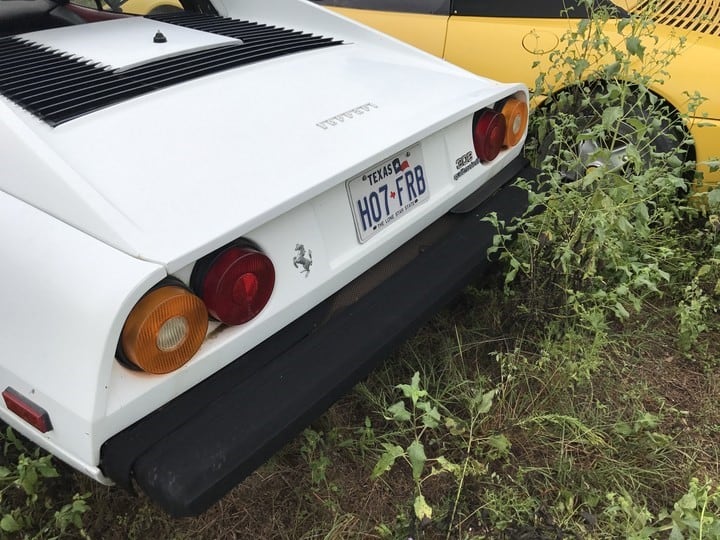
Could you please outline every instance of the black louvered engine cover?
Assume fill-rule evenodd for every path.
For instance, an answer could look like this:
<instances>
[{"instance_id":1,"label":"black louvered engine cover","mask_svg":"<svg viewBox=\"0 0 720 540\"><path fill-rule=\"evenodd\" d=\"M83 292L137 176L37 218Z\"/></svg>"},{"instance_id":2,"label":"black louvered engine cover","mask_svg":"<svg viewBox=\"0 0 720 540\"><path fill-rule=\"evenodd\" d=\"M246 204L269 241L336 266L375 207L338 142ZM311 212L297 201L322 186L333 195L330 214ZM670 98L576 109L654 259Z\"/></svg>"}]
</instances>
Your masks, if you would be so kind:
<instances>
[{"instance_id":1,"label":"black louvered engine cover","mask_svg":"<svg viewBox=\"0 0 720 540\"><path fill-rule=\"evenodd\" d=\"M126 69L112 69L85 58L78 58L62 51L50 49L17 36L0 38L0 93L34 115L54 126L143 94L204 76L255 62L314 49L342 44L339 40L289 29L205 14L179 12L148 17L154 20L238 39L236 42L156 60Z\"/></svg>"}]
</instances>

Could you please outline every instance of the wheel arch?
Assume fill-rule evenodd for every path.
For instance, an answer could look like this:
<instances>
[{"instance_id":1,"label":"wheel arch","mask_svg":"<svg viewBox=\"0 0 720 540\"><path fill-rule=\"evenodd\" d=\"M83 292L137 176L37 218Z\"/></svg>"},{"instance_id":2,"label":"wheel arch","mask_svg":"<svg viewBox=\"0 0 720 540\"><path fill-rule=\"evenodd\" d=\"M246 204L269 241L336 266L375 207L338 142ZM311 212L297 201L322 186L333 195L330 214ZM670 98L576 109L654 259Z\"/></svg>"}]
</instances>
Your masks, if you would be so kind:
<instances>
[{"instance_id":1,"label":"wheel arch","mask_svg":"<svg viewBox=\"0 0 720 540\"><path fill-rule=\"evenodd\" d=\"M694 140L688 125L687 115L682 112L680 108L668 94L663 89L661 84L654 84L647 87L649 91L663 101L668 107L674 123L681 129L686 143L686 160L695 162L697 156ZM549 102L555 96L563 92L571 91L574 89L586 88L591 89L600 85L607 85L610 81L606 79L586 80L575 83L561 86L549 93L532 96L531 101L533 108L533 113L549 106ZM612 82L624 83L631 87L639 88L641 84L625 79L618 79Z\"/></svg>"}]
</instances>

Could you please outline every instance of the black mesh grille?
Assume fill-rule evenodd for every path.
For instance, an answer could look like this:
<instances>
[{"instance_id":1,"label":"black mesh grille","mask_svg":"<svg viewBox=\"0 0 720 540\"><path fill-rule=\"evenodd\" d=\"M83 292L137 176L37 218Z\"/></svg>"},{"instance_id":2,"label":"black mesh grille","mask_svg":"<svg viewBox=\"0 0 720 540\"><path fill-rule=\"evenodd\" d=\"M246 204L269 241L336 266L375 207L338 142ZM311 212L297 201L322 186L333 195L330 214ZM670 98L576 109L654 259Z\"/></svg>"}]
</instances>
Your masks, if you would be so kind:
<instances>
[{"instance_id":1,"label":"black mesh grille","mask_svg":"<svg viewBox=\"0 0 720 540\"><path fill-rule=\"evenodd\" d=\"M644 0L632 10L637 13L652 12L656 22L678 28L700 32L720 37L720 6L716 0Z\"/></svg>"},{"instance_id":2,"label":"black mesh grille","mask_svg":"<svg viewBox=\"0 0 720 540\"><path fill-rule=\"evenodd\" d=\"M114 70L14 37L0 38L0 93L49 124L54 126L116 103L159 89L206 75L267 59L317 48L341 44L341 41L292 30L209 15L175 13L151 17L156 20L239 39L238 43L232 43L149 62L139 66L123 70Z\"/></svg>"}]
</instances>

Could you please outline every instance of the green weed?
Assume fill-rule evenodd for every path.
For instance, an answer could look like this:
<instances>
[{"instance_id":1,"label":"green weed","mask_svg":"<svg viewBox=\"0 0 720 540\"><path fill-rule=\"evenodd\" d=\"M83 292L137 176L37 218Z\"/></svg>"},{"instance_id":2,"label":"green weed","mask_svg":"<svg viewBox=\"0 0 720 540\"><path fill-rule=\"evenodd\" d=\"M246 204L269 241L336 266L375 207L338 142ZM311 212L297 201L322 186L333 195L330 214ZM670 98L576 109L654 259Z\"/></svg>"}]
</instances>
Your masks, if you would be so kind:
<instances>
[{"instance_id":1,"label":"green weed","mask_svg":"<svg viewBox=\"0 0 720 540\"><path fill-rule=\"evenodd\" d=\"M52 481L60 476L50 456L42 453L38 447L29 448L8 426L4 434L0 434L0 438L3 442L3 464L0 469L0 536L7 537L12 535L35 539L46 539L87 537L83 525L83 516L89 509L87 502L90 494L75 494L59 501L54 497Z\"/></svg>"}]
</instances>

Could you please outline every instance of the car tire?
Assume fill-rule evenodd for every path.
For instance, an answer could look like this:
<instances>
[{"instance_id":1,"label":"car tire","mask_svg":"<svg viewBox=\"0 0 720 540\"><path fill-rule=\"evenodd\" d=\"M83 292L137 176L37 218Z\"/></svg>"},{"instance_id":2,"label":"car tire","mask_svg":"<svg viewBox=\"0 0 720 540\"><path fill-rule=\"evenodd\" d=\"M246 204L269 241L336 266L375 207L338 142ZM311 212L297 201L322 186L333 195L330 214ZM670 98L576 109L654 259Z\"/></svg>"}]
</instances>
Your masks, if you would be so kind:
<instances>
[{"instance_id":1,"label":"car tire","mask_svg":"<svg viewBox=\"0 0 720 540\"><path fill-rule=\"evenodd\" d=\"M573 181L583 177L591 167L604 167L610 171L639 175L642 170L655 165L662 165L664 161L677 156L684 165L691 157L689 138L684 129L677 111L668 103L648 90L619 83L613 85L599 83L592 85L569 87L547 98L534 115L529 136L528 152L534 165L561 172L567 181ZM692 179L692 171L683 171L683 175Z\"/></svg>"}]
</instances>

